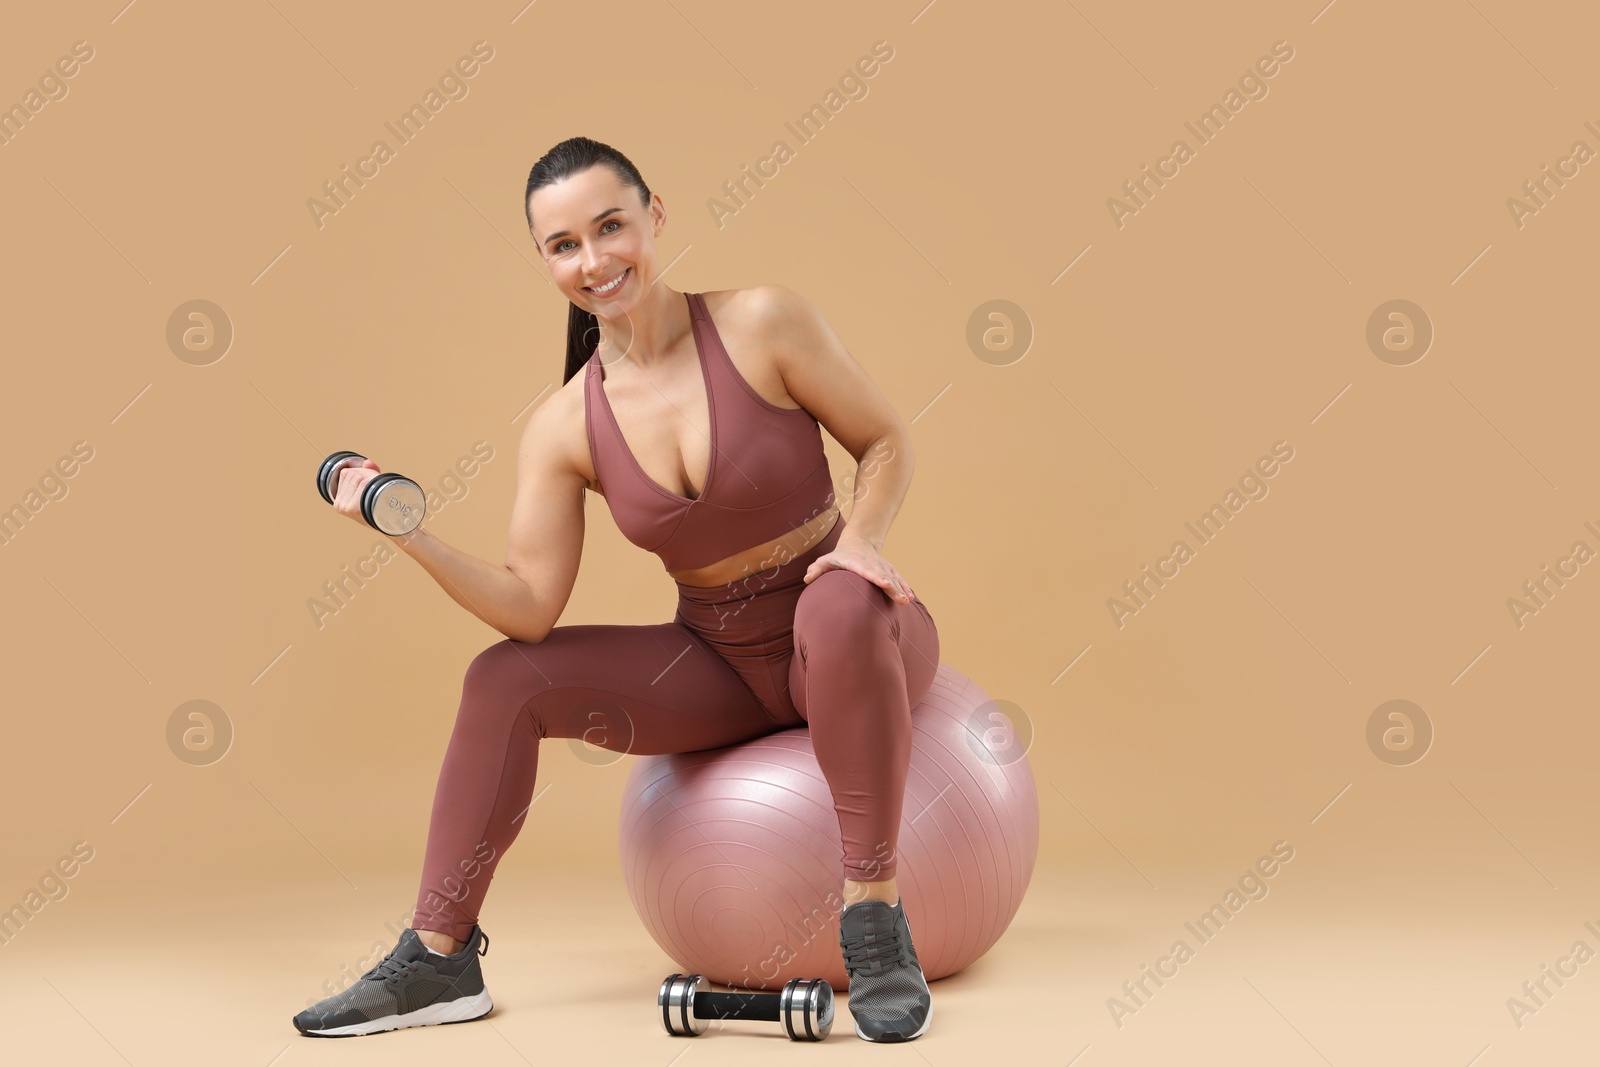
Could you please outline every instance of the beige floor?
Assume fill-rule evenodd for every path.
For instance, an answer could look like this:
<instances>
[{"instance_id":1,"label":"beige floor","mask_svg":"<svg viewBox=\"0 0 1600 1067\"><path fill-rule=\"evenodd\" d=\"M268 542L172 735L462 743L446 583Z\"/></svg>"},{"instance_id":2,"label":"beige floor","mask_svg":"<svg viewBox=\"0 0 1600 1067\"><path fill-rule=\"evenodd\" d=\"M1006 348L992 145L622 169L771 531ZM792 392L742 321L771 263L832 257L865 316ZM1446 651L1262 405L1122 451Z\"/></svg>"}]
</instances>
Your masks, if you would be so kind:
<instances>
[{"instance_id":1,"label":"beige floor","mask_svg":"<svg viewBox=\"0 0 1600 1067\"><path fill-rule=\"evenodd\" d=\"M762 1024L730 1023L697 1039L672 1038L660 1029L654 1010L655 988L674 965L646 936L613 873L579 876L504 864L484 924L492 939L484 970L497 1007L484 1021L334 1041L301 1038L289 1016L378 940L392 940L384 925L410 907L410 876L364 877L359 891L316 876L303 886L264 886L249 896L177 891L166 899L98 898L85 892L44 913L0 954L6 1026L4 1062L15 1064L309 1064L566 1063L643 1065L844 1061L961 1067L998 1054L1022 1064L1438 1064L1458 1067L1592 1062L1600 979L1583 968L1518 1030L1504 1002L1577 940L1600 941L1567 915L1586 891L1577 876L1555 891L1511 852L1475 842L1476 867L1430 887L1335 830L1279 872L1265 898L1247 904L1215 940L1202 945L1182 925L1224 892L1236 874L1219 866L1185 872L1142 864L1157 890L1085 826L1079 828L1080 870L1042 864L1015 923L994 950L967 971L934 984L935 1020L929 1033L908 1047L876 1046L857 1039L843 1009L826 1051L799 1049ZM1105 1003L1179 937L1190 943L1194 956L1118 1028ZM1543 893L1564 903L1554 910L1531 906ZM321 916L315 928L294 921L307 913ZM1449 864L1419 864L1446 875Z\"/></svg>"}]
</instances>

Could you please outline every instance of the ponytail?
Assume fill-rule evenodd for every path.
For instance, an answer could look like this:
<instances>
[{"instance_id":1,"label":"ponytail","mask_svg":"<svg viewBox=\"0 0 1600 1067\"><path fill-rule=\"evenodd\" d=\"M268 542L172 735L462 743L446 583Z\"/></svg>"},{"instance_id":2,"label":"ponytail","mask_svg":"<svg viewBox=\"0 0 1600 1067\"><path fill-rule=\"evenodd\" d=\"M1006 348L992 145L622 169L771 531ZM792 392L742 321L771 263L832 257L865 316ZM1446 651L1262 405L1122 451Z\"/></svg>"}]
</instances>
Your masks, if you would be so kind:
<instances>
[{"instance_id":1,"label":"ponytail","mask_svg":"<svg viewBox=\"0 0 1600 1067\"><path fill-rule=\"evenodd\" d=\"M569 301L569 314L565 368L562 380L564 384L583 368L597 347L599 338L599 328L597 316Z\"/></svg>"}]
</instances>

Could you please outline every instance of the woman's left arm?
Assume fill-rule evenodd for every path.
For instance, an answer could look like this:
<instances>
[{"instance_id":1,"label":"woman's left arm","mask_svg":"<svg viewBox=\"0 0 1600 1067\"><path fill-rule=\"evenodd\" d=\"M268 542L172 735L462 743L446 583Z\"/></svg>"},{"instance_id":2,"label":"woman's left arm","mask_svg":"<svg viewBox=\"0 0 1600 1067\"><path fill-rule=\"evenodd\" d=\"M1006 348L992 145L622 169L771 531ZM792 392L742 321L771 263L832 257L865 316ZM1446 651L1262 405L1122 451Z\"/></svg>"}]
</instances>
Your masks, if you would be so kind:
<instances>
[{"instance_id":1,"label":"woman's left arm","mask_svg":"<svg viewBox=\"0 0 1600 1067\"><path fill-rule=\"evenodd\" d=\"M803 578L808 583L832 568L852 570L883 588L896 602L910 603L916 595L896 569L880 554L890 527L909 489L915 464L909 429L861 365L852 357L817 307L782 285L763 285L748 291L757 304L761 335L768 340L785 388L851 455L859 464L845 486L853 501L847 526L832 551L814 560Z\"/></svg>"}]
</instances>

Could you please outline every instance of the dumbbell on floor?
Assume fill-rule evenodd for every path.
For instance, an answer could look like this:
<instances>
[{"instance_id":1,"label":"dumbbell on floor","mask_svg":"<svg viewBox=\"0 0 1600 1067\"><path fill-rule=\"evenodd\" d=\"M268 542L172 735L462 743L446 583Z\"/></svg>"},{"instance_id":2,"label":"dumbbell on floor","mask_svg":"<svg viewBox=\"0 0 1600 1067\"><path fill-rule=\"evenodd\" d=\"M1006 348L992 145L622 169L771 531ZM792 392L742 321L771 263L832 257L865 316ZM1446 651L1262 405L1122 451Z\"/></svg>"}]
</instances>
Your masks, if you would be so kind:
<instances>
[{"instance_id":1,"label":"dumbbell on floor","mask_svg":"<svg viewBox=\"0 0 1600 1067\"><path fill-rule=\"evenodd\" d=\"M724 993L707 991L705 976L674 973L664 980L658 996L664 1026L671 1035L696 1036L706 1031L708 1021L721 1018L757 1021L778 1021L792 1040L821 1041L829 1035L834 1017L834 1001L832 987L823 979L790 979L779 993Z\"/></svg>"},{"instance_id":2,"label":"dumbbell on floor","mask_svg":"<svg viewBox=\"0 0 1600 1067\"><path fill-rule=\"evenodd\" d=\"M392 473L381 473L369 481L363 489L360 503L363 518L372 527L386 534L397 536L409 533L421 523L425 510L425 495L418 484L406 477ZM330 504L334 504L341 471L347 467L361 465L367 458L352 451L339 451L328 456L319 467L316 485L321 496Z\"/></svg>"}]
</instances>

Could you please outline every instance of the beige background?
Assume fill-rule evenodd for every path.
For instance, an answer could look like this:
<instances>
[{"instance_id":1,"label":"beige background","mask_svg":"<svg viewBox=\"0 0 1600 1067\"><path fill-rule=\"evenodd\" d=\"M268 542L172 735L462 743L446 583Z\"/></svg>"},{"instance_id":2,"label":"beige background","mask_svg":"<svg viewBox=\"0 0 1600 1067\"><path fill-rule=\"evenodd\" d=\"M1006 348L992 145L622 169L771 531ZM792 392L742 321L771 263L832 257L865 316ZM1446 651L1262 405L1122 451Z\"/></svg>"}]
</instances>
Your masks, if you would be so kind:
<instances>
[{"instance_id":1,"label":"beige background","mask_svg":"<svg viewBox=\"0 0 1600 1067\"><path fill-rule=\"evenodd\" d=\"M906 1050L878 1050L840 1026L827 1055L953 1067L999 1047L1026 1063L1570 1063L1593 1042L1600 964L1587 963L1518 1028L1506 1002L1599 926L1592 647L1600 585L1587 565L1519 629L1506 602L1600 524L1593 446L1593 246L1600 194L1592 162L1519 228L1506 202L1600 127L1589 7L1506 3L962 4L503 3L466 5L107 3L12 10L0 40L0 102L18 101L81 39L95 54L0 152L6 378L0 504L21 503L78 440L94 455L0 552L7 649L0 906L18 902L78 840L95 854L0 954L8 1061L79 1063L533 1062L732 1063L803 1054L747 1023L688 1046L659 1032L652 998L670 963L639 925L620 883L615 817L630 758L600 768L548 743L536 816L501 866L486 911L490 1019L342 1043L300 1039L289 1017L411 914L435 779L467 662L500 636L460 609L410 560L398 555L319 629L306 603L378 541L313 494L315 462L350 447L433 488L480 439L495 455L429 523L438 536L489 561L503 559L517 439L529 406L560 382L566 313L526 234L520 199L529 166L553 143L580 132L620 147L667 203L667 284L691 292L781 282L815 302L915 432L918 475L884 550L935 610L946 660L1030 717L1042 822L1039 868L1014 926L985 959L935 987L936 1026ZM564 623L669 619L673 584L592 499L585 559ZM1269 888L1119 1028L1106 1005L1279 840L1295 850ZM494 59L322 229L305 206L480 39ZM1279 440L1295 457L1123 627L1106 605ZM226 356L204 367L179 360L165 339L169 316L197 298L220 305L236 332ZM1389 699L1414 701L1436 733L1421 761L1392 766L1367 746L1368 718ZM218 704L235 733L223 760L193 767L168 748L167 721L190 699ZM1421 306L1436 334L1423 359L1393 366L1367 345L1368 318L1399 298ZM895 55L808 145L785 130L881 39ZM967 345L968 320L991 299L1017 304L1035 332L1030 349L987 362ZM1185 130L1281 40L1294 52L1209 145ZM1182 137L1195 157L1119 229L1106 203ZM707 203L782 138L795 158L719 228ZM836 480L852 468L830 439Z\"/></svg>"}]
</instances>

